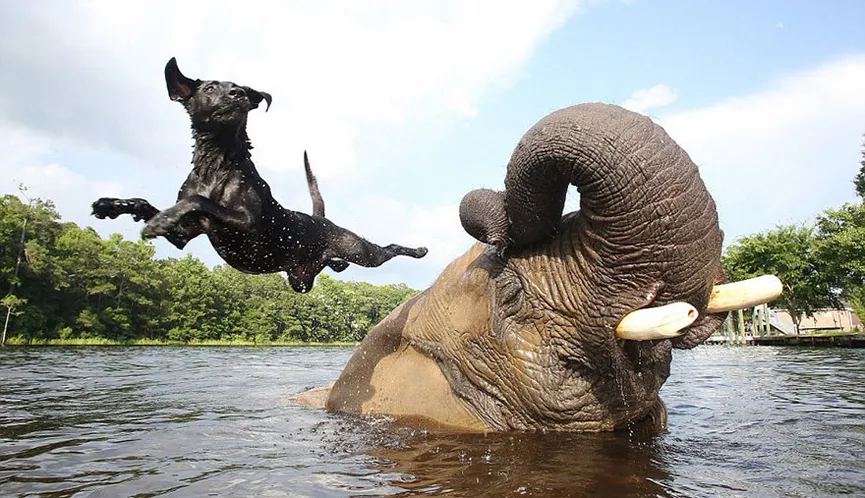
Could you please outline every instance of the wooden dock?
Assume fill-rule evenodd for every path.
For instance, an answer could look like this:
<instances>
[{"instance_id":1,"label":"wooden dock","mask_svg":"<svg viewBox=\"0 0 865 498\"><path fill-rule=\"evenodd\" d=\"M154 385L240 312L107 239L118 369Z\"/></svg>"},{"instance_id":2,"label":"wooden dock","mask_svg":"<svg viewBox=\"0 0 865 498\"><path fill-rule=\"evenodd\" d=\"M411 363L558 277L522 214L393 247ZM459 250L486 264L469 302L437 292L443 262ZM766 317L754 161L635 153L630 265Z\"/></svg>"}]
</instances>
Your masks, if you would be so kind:
<instances>
[{"instance_id":1,"label":"wooden dock","mask_svg":"<svg viewBox=\"0 0 865 498\"><path fill-rule=\"evenodd\" d=\"M793 346L861 348L865 347L865 334L858 333L842 334L816 334L755 336L747 335L744 339L744 344L748 345L769 346ZM728 337L721 335L714 335L705 342L708 344L725 344L730 343ZM739 341L735 341L734 344L743 344Z\"/></svg>"}]
</instances>

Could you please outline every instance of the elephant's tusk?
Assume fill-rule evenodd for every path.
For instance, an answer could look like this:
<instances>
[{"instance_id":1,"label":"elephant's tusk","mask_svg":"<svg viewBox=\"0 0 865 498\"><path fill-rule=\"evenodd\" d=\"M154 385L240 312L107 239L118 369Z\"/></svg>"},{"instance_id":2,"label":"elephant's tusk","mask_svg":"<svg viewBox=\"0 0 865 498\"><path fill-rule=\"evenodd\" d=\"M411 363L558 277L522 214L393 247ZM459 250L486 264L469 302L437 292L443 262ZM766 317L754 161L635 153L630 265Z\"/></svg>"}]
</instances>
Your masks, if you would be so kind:
<instances>
[{"instance_id":1,"label":"elephant's tusk","mask_svg":"<svg viewBox=\"0 0 865 498\"><path fill-rule=\"evenodd\" d=\"M781 295L783 288L781 281L775 275L764 275L762 276L726 284L714 286L710 296L707 308L707 313L715 313L747 308L772 301Z\"/></svg>"},{"instance_id":2,"label":"elephant's tusk","mask_svg":"<svg viewBox=\"0 0 865 498\"><path fill-rule=\"evenodd\" d=\"M645 341L672 338L681 335L681 331L693 323L698 316L697 310L690 304L683 302L676 302L663 306L636 310L625 316L616 328L616 336L621 339ZM765 275L727 284L714 286L707 307L707 313L717 313L746 308L771 301L779 297L783 289L781 281L775 275Z\"/></svg>"},{"instance_id":3,"label":"elephant's tusk","mask_svg":"<svg viewBox=\"0 0 865 498\"><path fill-rule=\"evenodd\" d=\"M621 339L644 341L649 340L667 339L679 336L684 328L692 324L698 316L696 308L686 302L675 302L663 306L639 309L632 312L625 316L616 328L616 336Z\"/></svg>"}]
</instances>

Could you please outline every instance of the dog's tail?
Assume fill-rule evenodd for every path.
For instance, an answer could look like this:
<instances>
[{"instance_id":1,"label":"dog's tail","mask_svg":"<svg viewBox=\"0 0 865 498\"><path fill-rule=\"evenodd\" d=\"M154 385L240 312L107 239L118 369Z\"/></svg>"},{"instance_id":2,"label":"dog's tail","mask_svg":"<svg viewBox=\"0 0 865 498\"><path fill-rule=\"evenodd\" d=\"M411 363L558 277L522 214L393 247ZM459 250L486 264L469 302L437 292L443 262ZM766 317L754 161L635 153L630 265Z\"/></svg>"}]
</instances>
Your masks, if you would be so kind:
<instances>
[{"instance_id":1,"label":"dog's tail","mask_svg":"<svg viewBox=\"0 0 865 498\"><path fill-rule=\"evenodd\" d=\"M316 178L312 172L306 151L304 151L304 163L306 176L313 206L313 215L316 216L325 217L325 207L324 202L319 190Z\"/></svg>"}]
</instances>

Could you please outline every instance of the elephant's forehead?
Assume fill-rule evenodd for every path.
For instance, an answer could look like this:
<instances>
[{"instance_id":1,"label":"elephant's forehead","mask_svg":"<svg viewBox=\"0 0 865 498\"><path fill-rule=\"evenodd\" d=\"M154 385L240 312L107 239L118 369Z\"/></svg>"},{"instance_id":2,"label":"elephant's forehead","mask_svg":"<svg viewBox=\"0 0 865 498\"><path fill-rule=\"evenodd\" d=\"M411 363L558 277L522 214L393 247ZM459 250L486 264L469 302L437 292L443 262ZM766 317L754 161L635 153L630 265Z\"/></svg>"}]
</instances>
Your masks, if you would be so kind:
<instances>
[{"instance_id":1,"label":"elephant's forehead","mask_svg":"<svg viewBox=\"0 0 865 498\"><path fill-rule=\"evenodd\" d=\"M490 317L489 285L490 277L483 244L478 243L448 265L423 297L424 305L412 307L404 334L410 338L435 341L437 342L455 340L460 336L485 334L489 331Z\"/></svg>"},{"instance_id":2,"label":"elephant's forehead","mask_svg":"<svg viewBox=\"0 0 865 498\"><path fill-rule=\"evenodd\" d=\"M481 243L476 243L470 249L450 263L436 280L431 290L434 293L454 292L465 293L485 293L487 284L490 278L489 272L486 266L485 245Z\"/></svg>"}]
</instances>

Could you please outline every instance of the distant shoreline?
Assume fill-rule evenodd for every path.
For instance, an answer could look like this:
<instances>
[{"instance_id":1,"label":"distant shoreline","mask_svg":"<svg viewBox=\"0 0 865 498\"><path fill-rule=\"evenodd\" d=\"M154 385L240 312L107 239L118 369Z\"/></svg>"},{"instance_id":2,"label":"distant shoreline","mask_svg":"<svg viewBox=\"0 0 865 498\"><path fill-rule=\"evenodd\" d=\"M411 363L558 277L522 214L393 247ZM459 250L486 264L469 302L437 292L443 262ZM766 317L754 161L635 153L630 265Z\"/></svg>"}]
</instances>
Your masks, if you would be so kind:
<instances>
[{"instance_id":1,"label":"distant shoreline","mask_svg":"<svg viewBox=\"0 0 865 498\"><path fill-rule=\"evenodd\" d=\"M292 341L256 342L250 341L230 340L194 341L189 342L173 341L151 340L142 339L125 341L114 340L98 338L94 339L32 339L28 341L17 337L7 339L6 346L11 347L26 347L77 346L163 346L176 347L180 346L207 347L225 347L229 346L242 347L298 347L305 346L354 347L358 345L359 341L310 342Z\"/></svg>"}]
</instances>

